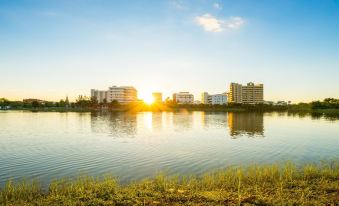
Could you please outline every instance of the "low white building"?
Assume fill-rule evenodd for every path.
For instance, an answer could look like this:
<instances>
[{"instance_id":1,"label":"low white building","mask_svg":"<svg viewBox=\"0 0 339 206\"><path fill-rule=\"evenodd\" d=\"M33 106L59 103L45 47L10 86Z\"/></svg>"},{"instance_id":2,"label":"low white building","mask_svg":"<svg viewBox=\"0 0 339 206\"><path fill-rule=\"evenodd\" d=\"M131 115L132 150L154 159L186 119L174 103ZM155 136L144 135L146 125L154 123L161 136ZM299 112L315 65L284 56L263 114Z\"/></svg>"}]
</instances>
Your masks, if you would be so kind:
<instances>
[{"instance_id":1,"label":"low white building","mask_svg":"<svg viewBox=\"0 0 339 206\"><path fill-rule=\"evenodd\" d=\"M222 105L227 104L227 94L213 94L215 95L210 95L210 99L211 99L210 101L212 105Z\"/></svg>"},{"instance_id":2,"label":"low white building","mask_svg":"<svg viewBox=\"0 0 339 206\"><path fill-rule=\"evenodd\" d=\"M109 87L108 94L108 101L111 102L115 100L119 102L120 103L129 103L137 101L137 91L134 87L130 86L119 86L121 87L115 86L111 86L113 87Z\"/></svg>"},{"instance_id":3,"label":"low white building","mask_svg":"<svg viewBox=\"0 0 339 206\"><path fill-rule=\"evenodd\" d=\"M193 94L191 94L188 92L180 92L178 93L174 93L173 96L173 101L179 104L193 104L194 102L194 98Z\"/></svg>"},{"instance_id":4,"label":"low white building","mask_svg":"<svg viewBox=\"0 0 339 206\"><path fill-rule=\"evenodd\" d=\"M202 104L207 104L218 105L222 105L227 104L227 93L219 94L210 95L206 92L203 92L201 96L201 100Z\"/></svg>"},{"instance_id":5,"label":"low white building","mask_svg":"<svg viewBox=\"0 0 339 206\"><path fill-rule=\"evenodd\" d=\"M115 100L122 104L125 103L129 103L137 101L137 91L134 87L130 86L119 86L121 87L116 86L112 86L107 90L98 90L92 89L91 91L91 95L92 99L94 97L100 103L104 102L106 99L106 102L111 102Z\"/></svg>"}]
</instances>

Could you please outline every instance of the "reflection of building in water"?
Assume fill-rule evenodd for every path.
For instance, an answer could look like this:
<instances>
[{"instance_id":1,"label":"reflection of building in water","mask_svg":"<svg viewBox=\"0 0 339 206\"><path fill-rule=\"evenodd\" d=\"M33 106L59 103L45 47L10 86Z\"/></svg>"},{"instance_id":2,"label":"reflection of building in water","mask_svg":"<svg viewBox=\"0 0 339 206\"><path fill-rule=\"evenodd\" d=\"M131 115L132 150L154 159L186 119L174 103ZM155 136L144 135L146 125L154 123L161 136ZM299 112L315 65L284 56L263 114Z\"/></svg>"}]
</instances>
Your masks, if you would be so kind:
<instances>
[{"instance_id":1,"label":"reflection of building in water","mask_svg":"<svg viewBox=\"0 0 339 206\"><path fill-rule=\"evenodd\" d=\"M117 137L134 136L137 132L137 115L132 113L109 113L93 112L95 113L91 113L91 126L92 132L99 133L105 133L115 137Z\"/></svg>"},{"instance_id":2,"label":"reflection of building in water","mask_svg":"<svg viewBox=\"0 0 339 206\"><path fill-rule=\"evenodd\" d=\"M179 113L173 113L173 118L172 116L173 124L174 128L179 128L183 130L189 129L192 128L193 122L193 113L191 112L181 112Z\"/></svg>"},{"instance_id":3,"label":"reflection of building in water","mask_svg":"<svg viewBox=\"0 0 339 206\"><path fill-rule=\"evenodd\" d=\"M225 129L227 126L227 113L221 112L222 113L205 112L201 112L201 123L203 128L215 127L218 128L224 127Z\"/></svg>"},{"instance_id":4,"label":"reflection of building in water","mask_svg":"<svg viewBox=\"0 0 339 206\"><path fill-rule=\"evenodd\" d=\"M152 115L152 129L157 130L161 130L163 126L163 113L161 112L153 112Z\"/></svg>"},{"instance_id":5,"label":"reflection of building in water","mask_svg":"<svg viewBox=\"0 0 339 206\"><path fill-rule=\"evenodd\" d=\"M162 122L163 120L162 124L162 128L167 129L173 128L173 119L174 113L172 112L162 112L163 117Z\"/></svg>"},{"instance_id":6,"label":"reflection of building in water","mask_svg":"<svg viewBox=\"0 0 339 206\"><path fill-rule=\"evenodd\" d=\"M229 113L228 116L228 124L231 136L243 135L243 134L251 136L257 135L259 136L263 136L264 134L264 125L263 121L264 121L263 113L243 113L239 112L241 113Z\"/></svg>"}]
</instances>

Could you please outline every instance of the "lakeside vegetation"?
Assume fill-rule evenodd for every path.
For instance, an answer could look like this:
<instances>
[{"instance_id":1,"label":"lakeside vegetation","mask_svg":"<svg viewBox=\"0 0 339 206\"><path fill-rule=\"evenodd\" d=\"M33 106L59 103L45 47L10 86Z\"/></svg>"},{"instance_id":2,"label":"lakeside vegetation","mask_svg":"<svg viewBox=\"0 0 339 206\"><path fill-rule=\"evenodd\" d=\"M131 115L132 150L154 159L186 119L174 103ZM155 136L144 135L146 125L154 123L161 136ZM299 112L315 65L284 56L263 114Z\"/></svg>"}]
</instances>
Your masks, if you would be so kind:
<instances>
[{"instance_id":1,"label":"lakeside vegetation","mask_svg":"<svg viewBox=\"0 0 339 206\"><path fill-rule=\"evenodd\" d=\"M327 161L316 164L310 164L299 167L290 162L279 164L243 167L234 167L205 174L199 177L189 176L184 177L159 175L154 178L137 181L124 185L119 184L118 180L110 175L103 178L81 177L72 180L68 179L52 181L46 191L41 186L37 181L16 183L8 182L0 191L0 205L336 205L339 201L339 161Z\"/></svg>"},{"instance_id":2,"label":"lakeside vegetation","mask_svg":"<svg viewBox=\"0 0 339 206\"><path fill-rule=\"evenodd\" d=\"M0 108L5 109L21 110L40 111L52 111L65 112L69 111L80 112L105 110L114 111L130 111L134 112L145 111L178 111L182 110L191 111L201 111L230 112L243 112L247 111L260 112L275 112L273 111L282 112L305 112L312 113L315 115L320 114L339 115L339 99L327 98L322 101L314 101L310 103L303 103L284 105L277 105L261 104L251 105L230 103L226 105L215 105L193 104L178 104L170 100L166 100L163 104L147 104L142 101L128 104L120 104L116 101L109 103L105 102L103 103L99 103L94 99L83 96L79 96L75 102L69 102L68 99L57 102L51 102L39 100L23 101L10 101L0 97Z\"/></svg>"}]
</instances>

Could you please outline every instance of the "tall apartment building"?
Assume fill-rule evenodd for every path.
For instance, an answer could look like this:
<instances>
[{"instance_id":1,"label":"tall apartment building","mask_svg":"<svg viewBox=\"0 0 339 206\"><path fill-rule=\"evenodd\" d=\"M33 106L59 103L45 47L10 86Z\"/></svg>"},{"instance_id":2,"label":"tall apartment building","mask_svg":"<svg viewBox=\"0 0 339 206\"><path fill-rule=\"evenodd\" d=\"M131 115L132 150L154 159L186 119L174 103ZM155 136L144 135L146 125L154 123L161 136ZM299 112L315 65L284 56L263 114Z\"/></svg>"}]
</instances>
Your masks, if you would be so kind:
<instances>
[{"instance_id":1,"label":"tall apartment building","mask_svg":"<svg viewBox=\"0 0 339 206\"><path fill-rule=\"evenodd\" d=\"M264 102L263 85L264 84L255 84L252 82L250 82L246 84L248 85L243 85L236 83L232 83L230 84L229 97L229 102L235 103L252 104L259 104Z\"/></svg>"},{"instance_id":2,"label":"tall apartment building","mask_svg":"<svg viewBox=\"0 0 339 206\"><path fill-rule=\"evenodd\" d=\"M96 98L99 103L105 102L104 101L105 98L107 102L111 102L115 100L122 104L127 103L135 102L137 99L137 91L134 87L130 86L119 86L121 87L115 86L111 86L113 87L109 87L108 90L98 90L92 89L91 92L91 97L92 97Z\"/></svg>"},{"instance_id":3,"label":"tall apartment building","mask_svg":"<svg viewBox=\"0 0 339 206\"><path fill-rule=\"evenodd\" d=\"M203 92L201 95L201 103L204 104L210 104L209 98L209 94L207 92Z\"/></svg>"},{"instance_id":4,"label":"tall apartment building","mask_svg":"<svg viewBox=\"0 0 339 206\"><path fill-rule=\"evenodd\" d=\"M228 96L228 101L232 103L242 103L242 85L237 83L231 83L230 86Z\"/></svg>"},{"instance_id":5,"label":"tall apartment building","mask_svg":"<svg viewBox=\"0 0 339 206\"><path fill-rule=\"evenodd\" d=\"M247 104L260 104L264 103L263 94L263 84L255 84L252 82L250 82L246 84L248 85L242 86L242 103Z\"/></svg>"},{"instance_id":6,"label":"tall apartment building","mask_svg":"<svg viewBox=\"0 0 339 206\"><path fill-rule=\"evenodd\" d=\"M174 93L173 96L173 101L178 103L179 104L193 104L194 102L194 98L193 94L191 94L188 92L181 92L177 93Z\"/></svg>"},{"instance_id":7,"label":"tall apartment building","mask_svg":"<svg viewBox=\"0 0 339 206\"><path fill-rule=\"evenodd\" d=\"M227 104L227 95L226 93L220 94L209 95L207 92L203 92L201 96L201 103L204 104L220 105Z\"/></svg>"},{"instance_id":8,"label":"tall apartment building","mask_svg":"<svg viewBox=\"0 0 339 206\"><path fill-rule=\"evenodd\" d=\"M107 102L108 101L108 97L107 99L108 92L105 90L99 90L91 89L91 95L92 99L94 96L95 98L99 104L100 103L101 103L105 101Z\"/></svg>"},{"instance_id":9,"label":"tall apartment building","mask_svg":"<svg viewBox=\"0 0 339 206\"><path fill-rule=\"evenodd\" d=\"M153 92L155 93L152 93L154 103L162 103L162 93L158 92Z\"/></svg>"}]
</instances>

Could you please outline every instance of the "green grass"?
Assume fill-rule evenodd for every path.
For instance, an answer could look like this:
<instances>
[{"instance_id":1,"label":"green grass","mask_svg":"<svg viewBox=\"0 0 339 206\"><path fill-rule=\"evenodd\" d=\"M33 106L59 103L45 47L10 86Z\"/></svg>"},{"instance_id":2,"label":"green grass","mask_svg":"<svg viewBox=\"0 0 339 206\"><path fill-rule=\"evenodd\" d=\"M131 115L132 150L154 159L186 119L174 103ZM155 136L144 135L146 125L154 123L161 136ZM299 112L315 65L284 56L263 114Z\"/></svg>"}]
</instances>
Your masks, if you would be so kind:
<instances>
[{"instance_id":1,"label":"green grass","mask_svg":"<svg viewBox=\"0 0 339 206\"><path fill-rule=\"evenodd\" d=\"M292 163L278 164L263 166L251 166L244 168L230 168L206 174L200 177L190 176L183 177L160 175L154 178L133 182L126 185L120 185L114 177L107 177L98 179L89 177L80 177L76 180L60 180L52 182L49 186L48 191L43 191L39 183L35 182L23 182L14 185L10 182L0 191L0 205L123 205L337 205L339 201L339 161L333 161L324 163L304 165L298 168Z\"/></svg>"}]
</instances>

